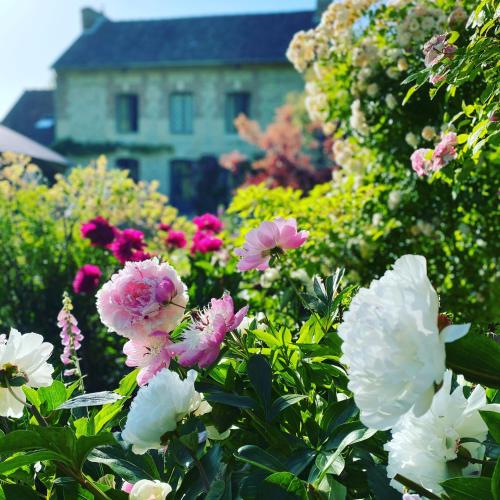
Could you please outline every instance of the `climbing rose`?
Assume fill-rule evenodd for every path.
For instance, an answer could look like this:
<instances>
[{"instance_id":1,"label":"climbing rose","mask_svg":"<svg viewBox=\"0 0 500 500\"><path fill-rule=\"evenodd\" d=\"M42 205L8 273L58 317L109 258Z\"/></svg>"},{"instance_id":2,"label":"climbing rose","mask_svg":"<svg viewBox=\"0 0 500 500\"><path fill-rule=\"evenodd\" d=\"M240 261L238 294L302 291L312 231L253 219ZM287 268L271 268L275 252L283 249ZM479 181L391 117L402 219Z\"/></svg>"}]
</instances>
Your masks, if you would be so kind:
<instances>
[{"instance_id":1,"label":"climbing rose","mask_svg":"<svg viewBox=\"0 0 500 500\"><path fill-rule=\"evenodd\" d=\"M412 169L416 172L419 177L423 176L427 174L431 171L431 160L426 158L431 151L430 149L420 148L415 151L411 156Z\"/></svg>"},{"instance_id":2,"label":"climbing rose","mask_svg":"<svg viewBox=\"0 0 500 500\"><path fill-rule=\"evenodd\" d=\"M296 219L289 219L277 218L273 221L263 221L258 228L251 230L247 233L243 247L235 250L236 255L241 257L238 263L238 271L245 271L253 269L264 270L268 268L272 252L279 252L300 247L305 241L310 233L303 231L297 232Z\"/></svg>"},{"instance_id":3,"label":"climbing rose","mask_svg":"<svg viewBox=\"0 0 500 500\"><path fill-rule=\"evenodd\" d=\"M392 440L384 446L389 454L387 472L389 479L399 474L415 482L438 495L444 492L439 483L456 476L478 476L481 471L481 464L459 463L457 459L461 448L474 459L483 460L485 448L482 443L486 440L488 429L480 415L481 410L500 412L500 405L487 405L485 390L480 386L475 387L467 400L463 393L463 386L458 386L451 394L452 371L446 371L442 387L435 395L430 408L426 413L418 418L410 412L403 416L392 430ZM396 488L403 492L403 486L395 480L390 483ZM460 442L467 439L471 442Z\"/></svg>"},{"instance_id":4,"label":"climbing rose","mask_svg":"<svg viewBox=\"0 0 500 500\"><path fill-rule=\"evenodd\" d=\"M444 58L452 58L453 55L457 48L456 46L447 42L447 34L443 34L434 36L424 44L423 51L425 58L425 67L432 67Z\"/></svg>"},{"instance_id":5,"label":"climbing rose","mask_svg":"<svg viewBox=\"0 0 500 500\"><path fill-rule=\"evenodd\" d=\"M146 386L140 388L132 403L122 435L123 439L132 445L132 451L137 454L142 454L151 449L160 449L166 445L162 438L166 433L174 431L180 421L190 414L201 415L211 411L211 407L195 389L194 384L197 374L193 369L188 372L186 379L181 380L178 374L166 368L155 375Z\"/></svg>"},{"instance_id":6,"label":"climbing rose","mask_svg":"<svg viewBox=\"0 0 500 500\"><path fill-rule=\"evenodd\" d=\"M100 280L102 276L102 272L98 266L90 264L84 264L77 272L72 284L74 292L78 294L88 294L94 292L98 288Z\"/></svg>"},{"instance_id":7,"label":"climbing rose","mask_svg":"<svg viewBox=\"0 0 500 500\"><path fill-rule=\"evenodd\" d=\"M81 229L82 237L90 239L92 246L96 246L107 247L113 242L118 232L119 231L104 218L99 216L82 224Z\"/></svg>"},{"instance_id":8,"label":"climbing rose","mask_svg":"<svg viewBox=\"0 0 500 500\"><path fill-rule=\"evenodd\" d=\"M165 500L168 494L172 491L172 487L167 483L161 482L158 480L152 480L142 479L135 483L129 491L129 500Z\"/></svg>"},{"instance_id":9,"label":"climbing rose","mask_svg":"<svg viewBox=\"0 0 500 500\"><path fill-rule=\"evenodd\" d=\"M434 392L435 384L440 384L445 370L445 342L451 342L466 334L471 325L451 325L438 332L438 297L427 276L425 258L417 255L405 255L396 261L392 270L387 271L382 278L373 281L369 288L362 288L354 298L338 331L343 341L341 361L347 366L349 381L348 387L353 392L355 401L361 412L361 420L367 427L384 430L393 426L401 416L413 408L415 415L422 415L430 406Z\"/></svg>"},{"instance_id":10,"label":"climbing rose","mask_svg":"<svg viewBox=\"0 0 500 500\"><path fill-rule=\"evenodd\" d=\"M176 327L183 315L188 299L186 288L173 268L168 263L161 263L156 257L142 262L129 262L102 287L97 294L97 308L102 321L110 330L126 337L133 338L138 335L146 335L155 330L170 332Z\"/></svg>"},{"instance_id":11,"label":"climbing rose","mask_svg":"<svg viewBox=\"0 0 500 500\"><path fill-rule=\"evenodd\" d=\"M138 230L129 228L122 231L116 238L110 247L115 257L123 264L128 261L141 261L146 259L142 258L146 255L143 251L146 245L144 241L144 234Z\"/></svg>"},{"instance_id":12,"label":"climbing rose","mask_svg":"<svg viewBox=\"0 0 500 500\"><path fill-rule=\"evenodd\" d=\"M440 142L436 146L432 156L432 165L431 167L433 171L437 171L447 164L452 160L456 158L457 154L455 147L457 143L457 134L453 132L446 134L442 137Z\"/></svg>"},{"instance_id":13,"label":"climbing rose","mask_svg":"<svg viewBox=\"0 0 500 500\"><path fill-rule=\"evenodd\" d=\"M166 245L171 247L178 248L183 248L185 247L187 243L185 233L181 231L178 231L170 230L165 241Z\"/></svg>"},{"instance_id":14,"label":"climbing rose","mask_svg":"<svg viewBox=\"0 0 500 500\"><path fill-rule=\"evenodd\" d=\"M204 231L210 231L214 233L218 233L222 230L223 226L222 221L218 217L214 215L209 213L204 214L193 218L193 223L197 226L199 230Z\"/></svg>"},{"instance_id":15,"label":"climbing rose","mask_svg":"<svg viewBox=\"0 0 500 500\"><path fill-rule=\"evenodd\" d=\"M220 238L214 237L211 232L203 231L199 230L201 231L197 231L193 237L191 248L191 253L194 254L198 252L201 253L206 253L213 252L218 250L223 246L223 242Z\"/></svg>"},{"instance_id":16,"label":"climbing rose","mask_svg":"<svg viewBox=\"0 0 500 500\"><path fill-rule=\"evenodd\" d=\"M171 344L169 333L157 330L146 336L137 336L127 342L123 348L123 353L127 356L126 365L130 367L139 367L141 368L136 379L140 387L145 384L158 372L164 368L169 368L171 354L169 348Z\"/></svg>"},{"instance_id":17,"label":"climbing rose","mask_svg":"<svg viewBox=\"0 0 500 500\"><path fill-rule=\"evenodd\" d=\"M221 299L212 299L210 305L202 311L183 334L183 339L180 343L173 344L170 348L173 353L179 356L178 362L183 366L193 366L197 364L200 368L205 368L211 365L217 358L220 352L221 345L227 333L235 329L240 325L248 310L248 306L243 307L235 314L233 299L228 293L224 293Z\"/></svg>"},{"instance_id":18,"label":"climbing rose","mask_svg":"<svg viewBox=\"0 0 500 500\"><path fill-rule=\"evenodd\" d=\"M24 406L22 402L26 402L26 396L21 386L25 385L33 388L47 387L52 384L53 366L47 362L53 350L53 345L44 341L41 335L34 333L23 334L12 328L8 337L0 334L0 416L18 418L22 418ZM8 388L10 386L11 393Z\"/></svg>"}]
</instances>

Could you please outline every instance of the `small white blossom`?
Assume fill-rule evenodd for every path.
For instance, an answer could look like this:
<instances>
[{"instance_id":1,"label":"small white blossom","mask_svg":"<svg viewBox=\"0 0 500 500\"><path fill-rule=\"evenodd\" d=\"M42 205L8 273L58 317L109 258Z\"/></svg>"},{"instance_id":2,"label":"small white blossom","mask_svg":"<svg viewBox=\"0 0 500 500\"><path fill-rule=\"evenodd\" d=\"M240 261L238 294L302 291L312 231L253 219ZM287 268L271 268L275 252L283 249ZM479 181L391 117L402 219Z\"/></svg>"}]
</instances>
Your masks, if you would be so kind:
<instances>
[{"instance_id":1,"label":"small white blossom","mask_svg":"<svg viewBox=\"0 0 500 500\"><path fill-rule=\"evenodd\" d=\"M405 140L407 144L416 149L417 148L418 148L419 143L418 138L414 133L410 132L405 135Z\"/></svg>"},{"instance_id":2,"label":"small white blossom","mask_svg":"<svg viewBox=\"0 0 500 500\"><path fill-rule=\"evenodd\" d=\"M400 204L402 197L402 192L399 190L394 190L389 193L388 200L388 207L390 210L394 210Z\"/></svg>"},{"instance_id":3,"label":"small white blossom","mask_svg":"<svg viewBox=\"0 0 500 500\"><path fill-rule=\"evenodd\" d=\"M134 484L129 494L129 500L165 500L168 494L172 491L172 487L167 483L161 482L155 479L154 481L143 479Z\"/></svg>"}]
</instances>

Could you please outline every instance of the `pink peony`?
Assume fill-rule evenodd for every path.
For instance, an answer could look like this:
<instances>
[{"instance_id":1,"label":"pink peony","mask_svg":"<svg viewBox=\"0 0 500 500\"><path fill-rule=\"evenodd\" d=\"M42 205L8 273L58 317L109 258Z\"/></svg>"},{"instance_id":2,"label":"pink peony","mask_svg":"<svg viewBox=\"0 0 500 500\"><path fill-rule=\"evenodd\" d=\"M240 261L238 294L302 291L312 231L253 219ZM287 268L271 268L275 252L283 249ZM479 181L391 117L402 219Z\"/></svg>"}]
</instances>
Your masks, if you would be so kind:
<instances>
[{"instance_id":1,"label":"pink peony","mask_svg":"<svg viewBox=\"0 0 500 500\"><path fill-rule=\"evenodd\" d=\"M234 311L234 304L232 298L228 293L224 293L221 299L211 299L210 305L202 311L183 334L183 340L170 346L171 353L178 356L178 363L183 366L192 366L197 364L201 368L205 368L211 365L217 358L220 352L221 345L227 333L235 329L240 325L248 310L248 306L245 306L236 313Z\"/></svg>"},{"instance_id":2,"label":"pink peony","mask_svg":"<svg viewBox=\"0 0 500 500\"><path fill-rule=\"evenodd\" d=\"M99 267L95 265L89 264L84 264L77 272L72 284L74 292L78 294L86 294L94 292L98 288L102 273Z\"/></svg>"},{"instance_id":3,"label":"pink peony","mask_svg":"<svg viewBox=\"0 0 500 500\"><path fill-rule=\"evenodd\" d=\"M149 255L143 252L146 245L144 241L144 234L139 230L128 228L118 234L115 240L110 247L115 257L123 264L128 261L137 261L146 260L142 257Z\"/></svg>"},{"instance_id":4,"label":"pink peony","mask_svg":"<svg viewBox=\"0 0 500 500\"><path fill-rule=\"evenodd\" d=\"M284 250L298 248L303 244L309 235L308 231L303 231L297 232L297 225L295 219L284 219L280 217L272 221L265 221L257 228L251 230L247 233L243 247L235 250L236 255L241 257L238 263L238 271L245 271L253 269L264 270L268 268L270 259L273 253L280 253Z\"/></svg>"},{"instance_id":5,"label":"pink peony","mask_svg":"<svg viewBox=\"0 0 500 500\"><path fill-rule=\"evenodd\" d=\"M452 132L442 136L441 140L436 146L432 156L432 162L431 169L434 171L438 171L452 160L456 158L457 154L455 147L457 143L457 137L456 133Z\"/></svg>"},{"instance_id":6,"label":"pink peony","mask_svg":"<svg viewBox=\"0 0 500 500\"><path fill-rule=\"evenodd\" d=\"M140 336L130 340L124 345L123 352L127 356L126 365L130 367L140 367L141 369L137 377L137 381L140 387L145 384L160 370L169 366L171 354L169 348L171 344L170 338L168 333L157 330L144 337Z\"/></svg>"},{"instance_id":7,"label":"pink peony","mask_svg":"<svg viewBox=\"0 0 500 500\"><path fill-rule=\"evenodd\" d=\"M412 169L416 172L418 176L423 176L429 173L431 169L431 161L425 157L427 157L431 151L430 149L421 148L414 151L410 158L411 160Z\"/></svg>"},{"instance_id":8,"label":"pink peony","mask_svg":"<svg viewBox=\"0 0 500 500\"><path fill-rule=\"evenodd\" d=\"M218 250L222 247L223 243L221 239L214 236L211 232L203 231L197 231L193 237L191 249L191 253L194 254L198 252L201 253L206 253L213 252Z\"/></svg>"},{"instance_id":9,"label":"pink peony","mask_svg":"<svg viewBox=\"0 0 500 500\"><path fill-rule=\"evenodd\" d=\"M92 246L97 246L106 247L112 243L119 231L104 218L99 216L86 222L81 225L81 237L90 239Z\"/></svg>"},{"instance_id":10,"label":"pink peony","mask_svg":"<svg viewBox=\"0 0 500 500\"><path fill-rule=\"evenodd\" d=\"M188 299L186 288L174 269L168 263L160 263L158 258L154 258L140 262L127 262L124 268L112 276L110 280L97 292L97 307L101 320L110 330L129 338L134 338L138 335L146 335L155 330L170 332L174 329L182 318Z\"/></svg>"},{"instance_id":11,"label":"pink peony","mask_svg":"<svg viewBox=\"0 0 500 500\"><path fill-rule=\"evenodd\" d=\"M185 234L183 231L178 231L170 230L165 241L166 245L170 247L179 248L183 248L186 246L187 242Z\"/></svg>"},{"instance_id":12,"label":"pink peony","mask_svg":"<svg viewBox=\"0 0 500 500\"><path fill-rule=\"evenodd\" d=\"M194 217L193 222L198 228L201 231L210 231L214 233L218 233L222 230L223 226L222 221L218 217L210 213L206 213L198 217Z\"/></svg>"}]
</instances>

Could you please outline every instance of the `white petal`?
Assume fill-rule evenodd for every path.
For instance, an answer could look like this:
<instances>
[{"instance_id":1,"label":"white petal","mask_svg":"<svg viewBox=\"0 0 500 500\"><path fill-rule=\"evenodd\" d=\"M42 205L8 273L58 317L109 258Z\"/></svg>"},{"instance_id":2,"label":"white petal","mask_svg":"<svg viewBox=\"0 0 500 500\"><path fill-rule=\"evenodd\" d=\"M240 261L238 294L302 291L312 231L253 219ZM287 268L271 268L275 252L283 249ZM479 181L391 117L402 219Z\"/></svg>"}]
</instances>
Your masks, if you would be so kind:
<instances>
[{"instance_id":1,"label":"white petal","mask_svg":"<svg viewBox=\"0 0 500 500\"><path fill-rule=\"evenodd\" d=\"M468 324L450 325L444 328L440 333L445 343L453 342L461 338L467 334L470 328L471 324L469 322Z\"/></svg>"}]
</instances>

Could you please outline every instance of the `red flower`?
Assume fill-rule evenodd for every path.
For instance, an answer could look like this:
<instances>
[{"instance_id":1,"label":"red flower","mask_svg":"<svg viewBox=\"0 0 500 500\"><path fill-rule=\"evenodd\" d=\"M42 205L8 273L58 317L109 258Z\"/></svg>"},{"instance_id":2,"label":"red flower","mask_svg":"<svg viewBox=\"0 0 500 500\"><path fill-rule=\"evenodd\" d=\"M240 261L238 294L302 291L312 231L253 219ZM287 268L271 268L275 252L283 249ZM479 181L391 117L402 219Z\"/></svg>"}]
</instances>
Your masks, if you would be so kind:
<instances>
[{"instance_id":1,"label":"red flower","mask_svg":"<svg viewBox=\"0 0 500 500\"><path fill-rule=\"evenodd\" d=\"M205 213L204 215L198 216L193 219L193 223L197 226L200 231L211 231L215 233L219 233L222 229L223 225L222 221L216 216L209 213Z\"/></svg>"},{"instance_id":2,"label":"red flower","mask_svg":"<svg viewBox=\"0 0 500 500\"><path fill-rule=\"evenodd\" d=\"M178 248L183 248L186 246L187 242L186 237L184 232L180 231L178 231L170 230L165 241L166 245L171 247Z\"/></svg>"},{"instance_id":3,"label":"red flower","mask_svg":"<svg viewBox=\"0 0 500 500\"><path fill-rule=\"evenodd\" d=\"M75 293L80 294L86 294L90 293L94 291L98 288L100 279L102 275L102 273L99 267L95 265L90 264L86 264L78 270L76 275L73 281L73 289Z\"/></svg>"},{"instance_id":4,"label":"red flower","mask_svg":"<svg viewBox=\"0 0 500 500\"><path fill-rule=\"evenodd\" d=\"M99 246L106 247L113 242L118 232L119 231L104 218L99 216L82 224L81 229L82 237L90 239L92 246Z\"/></svg>"},{"instance_id":5,"label":"red flower","mask_svg":"<svg viewBox=\"0 0 500 500\"><path fill-rule=\"evenodd\" d=\"M145 260L151 256L143 251L146 246L144 239L144 234L139 230L128 228L120 233L110 247L115 257L123 264L128 261L140 261Z\"/></svg>"}]
</instances>

